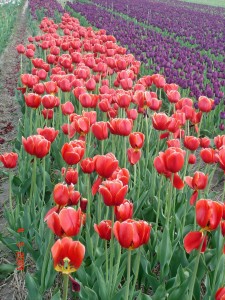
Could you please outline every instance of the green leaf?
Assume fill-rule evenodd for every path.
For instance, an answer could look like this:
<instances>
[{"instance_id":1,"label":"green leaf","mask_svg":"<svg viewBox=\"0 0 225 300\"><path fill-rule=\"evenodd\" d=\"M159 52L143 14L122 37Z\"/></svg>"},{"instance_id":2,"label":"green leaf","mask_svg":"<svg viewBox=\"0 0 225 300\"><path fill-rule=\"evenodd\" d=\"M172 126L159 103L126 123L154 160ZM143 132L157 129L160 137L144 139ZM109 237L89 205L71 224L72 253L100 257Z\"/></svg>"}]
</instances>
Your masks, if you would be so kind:
<instances>
[{"instance_id":1,"label":"green leaf","mask_svg":"<svg viewBox=\"0 0 225 300\"><path fill-rule=\"evenodd\" d=\"M81 289L80 293L81 299L86 299L84 300L88 299L95 300L99 300L98 296L97 295L94 290L93 290L86 286L87 287L85 287L81 285Z\"/></svg>"},{"instance_id":2,"label":"green leaf","mask_svg":"<svg viewBox=\"0 0 225 300\"><path fill-rule=\"evenodd\" d=\"M158 258L160 263L161 269L162 272L165 273L164 276L168 275L168 268L166 268L164 267L169 264L173 253L172 251L172 247L169 234L169 230L168 227L165 227L163 232L162 239L159 245ZM165 268L165 270L163 269Z\"/></svg>"},{"instance_id":3,"label":"green leaf","mask_svg":"<svg viewBox=\"0 0 225 300\"><path fill-rule=\"evenodd\" d=\"M38 290L37 285L33 277L28 273L27 272L25 279L26 287L28 291L28 296L27 300L34 300L32 299L38 300L42 300L42 296L40 294Z\"/></svg>"},{"instance_id":4,"label":"green leaf","mask_svg":"<svg viewBox=\"0 0 225 300\"><path fill-rule=\"evenodd\" d=\"M61 297L60 292L59 290L56 294L55 293L51 299L52 300L61 300Z\"/></svg>"},{"instance_id":5,"label":"green leaf","mask_svg":"<svg viewBox=\"0 0 225 300\"><path fill-rule=\"evenodd\" d=\"M106 299L108 298L107 289L106 283L103 276L103 273L102 273L100 268L97 268L96 264L94 267L97 278L99 289L99 295L102 300Z\"/></svg>"}]
</instances>

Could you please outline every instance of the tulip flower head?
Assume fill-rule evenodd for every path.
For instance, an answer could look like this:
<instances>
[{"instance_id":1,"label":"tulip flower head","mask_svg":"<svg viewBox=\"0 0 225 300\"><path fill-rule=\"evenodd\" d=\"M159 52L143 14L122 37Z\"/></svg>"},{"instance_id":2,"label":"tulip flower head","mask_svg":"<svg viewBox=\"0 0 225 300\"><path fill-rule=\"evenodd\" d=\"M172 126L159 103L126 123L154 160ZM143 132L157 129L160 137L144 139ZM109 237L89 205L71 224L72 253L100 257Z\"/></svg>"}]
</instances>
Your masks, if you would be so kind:
<instances>
[{"instance_id":1,"label":"tulip flower head","mask_svg":"<svg viewBox=\"0 0 225 300\"><path fill-rule=\"evenodd\" d=\"M51 249L54 265L55 270L64 274L69 274L78 270L84 258L85 252L85 248L83 244L82 244L78 241L73 241L71 238L65 237L62 239L57 240Z\"/></svg>"}]
</instances>

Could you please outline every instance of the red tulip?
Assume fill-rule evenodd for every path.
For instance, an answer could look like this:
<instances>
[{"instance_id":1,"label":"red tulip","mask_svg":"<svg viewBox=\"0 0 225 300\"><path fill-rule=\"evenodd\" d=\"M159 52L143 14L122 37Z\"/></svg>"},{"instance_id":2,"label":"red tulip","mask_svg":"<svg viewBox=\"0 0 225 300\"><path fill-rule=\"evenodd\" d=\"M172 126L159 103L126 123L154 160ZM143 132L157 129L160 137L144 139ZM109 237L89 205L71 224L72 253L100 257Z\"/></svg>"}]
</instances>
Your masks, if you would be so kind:
<instances>
[{"instance_id":1,"label":"red tulip","mask_svg":"<svg viewBox=\"0 0 225 300\"><path fill-rule=\"evenodd\" d=\"M53 95L44 95L42 98L42 104L46 109L50 109L54 108L57 104L58 102L57 97L56 97Z\"/></svg>"},{"instance_id":2,"label":"red tulip","mask_svg":"<svg viewBox=\"0 0 225 300\"><path fill-rule=\"evenodd\" d=\"M58 215L56 212L54 212L48 216L46 221L48 226L54 233L55 234L61 237L67 235L65 236L71 237L76 235L79 233L81 224L81 211L80 207L77 211L74 208L70 207L66 207L61 210Z\"/></svg>"},{"instance_id":3,"label":"red tulip","mask_svg":"<svg viewBox=\"0 0 225 300\"><path fill-rule=\"evenodd\" d=\"M92 126L95 122L96 124L97 115L96 111L88 111L90 112L86 111L83 111L82 114L82 116L88 118L89 120L90 126Z\"/></svg>"},{"instance_id":4,"label":"red tulip","mask_svg":"<svg viewBox=\"0 0 225 300\"><path fill-rule=\"evenodd\" d=\"M22 44L18 44L20 45L17 45L16 49L19 54L24 54L26 49L25 48Z\"/></svg>"},{"instance_id":5,"label":"red tulip","mask_svg":"<svg viewBox=\"0 0 225 300\"><path fill-rule=\"evenodd\" d=\"M187 253L189 253L193 251L194 249L199 250L203 253L205 252L207 244L207 236L203 236L205 235L201 232L197 231L192 231L194 232L190 232L185 236L184 241L184 247ZM201 250L199 249L202 244Z\"/></svg>"},{"instance_id":6,"label":"red tulip","mask_svg":"<svg viewBox=\"0 0 225 300\"><path fill-rule=\"evenodd\" d=\"M97 139L99 140L103 140L108 138L108 129L107 122L97 122L93 124L91 128L92 132Z\"/></svg>"},{"instance_id":7,"label":"red tulip","mask_svg":"<svg viewBox=\"0 0 225 300\"><path fill-rule=\"evenodd\" d=\"M119 94L117 98L117 102L119 106L119 107L124 108L128 108L130 104L131 100L131 96L127 94Z\"/></svg>"},{"instance_id":8,"label":"red tulip","mask_svg":"<svg viewBox=\"0 0 225 300\"><path fill-rule=\"evenodd\" d=\"M200 143L199 139L197 137L191 136L185 136L184 141L184 146L188 149L192 151L196 150L199 147Z\"/></svg>"},{"instance_id":9,"label":"red tulip","mask_svg":"<svg viewBox=\"0 0 225 300\"><path fill-rule=\"evenodd\" d=\"M111 180L113 181L106 180L108 181L103 181L101 185L99 187L99 193L102 195L105 205L110 206L116 206L122 204L123 201L126 194L128 190L128 186L126 185L124 186L122 182L118 180Z\"/></svg>"},{"instance_id":10,"label":"red tulip","mask_svg":"<svg viewBox=\"0 0 225 300\"><path fill-rule=\"evenodd\" d=\"M44 119L52 119L53 117L54 111L51 109L43 109L42 112L43 117L44 115Z\"/></svg>"},{"instance_id":11,"label":"red tulip","mask_svg":"<svg viewBox=\"0 0 225 300\"><path fill-rule=\"evenodd\" d=\"M5 153L1 155L0 156L0 160L3 164L5 168L15 168L17 164L18 158L18 154L13 152L9 152L11 153Z\"/></svg>"},{"instance_id":12,"label":"red tulip","mask_svg":"<svg viewBox=\"0 0 225 300\"><path fill-rule=\"evenodd\" d=\"M74 119L74 121L72 123L74 127L76 132L80 134L81 136L85 136L90 130L90 122L88 118L86 117L80 117L76 119Z\"/></svg>"},{"instance_id":13,"label":"red tulip","mask_svg":"<svg viewBox=\"0 0 225 300\"><path fill-rule=\"evenodd\" d=\"M165 113L154 113L153 117L152 118L152 123L153 127L157 130L159 130L163 131L167 129L170 119Z\"/></svg>"},{"instance_id":14,"label":"red tulip","mask_svg":"<svg viewBox=\"0 0 225 300\"><path fill-rule=\"evenodd\" d=\"M54 267L56 271L61 272L65 274L69 274L76 271L80 266L83 260L85 253L85 247L78 241L73 241L71 238L65 237L62 239L57 240L51 249L52 255L53 257Z\"/></svg>"},{"instance_id":15,"label":"red tulip","mask_svg":"<svg viewBox=\"0 0 225 300\"><path fill-rule=\"evenodd\" d=\"M166 142L168 147L176 147L180 148L180 140L178 139L172 139L167 141Z\"/></svg>"},{"instance_id":16,"label":"red tulip","mask_svg":"<svg viewBox=\"0 0 225 300\"><path fill-rule=\"evenodd\" d=\"M42 136L46 139L52 143L56 138L59 132L60 131L53 129L55 128L48 127L44 127L44 129L41 128L37 128L37 133Z\"/></svg>"},{"instance_id":17,"label":"red tulip","mask_svg":"<svg viewBox=\"0 0 225 300\"><path fill-rule=\"evenodd\" d=\"M196 156L194 154L190 154L188 160L188 164L195 164L196 162Z\"/></svg>"},{"instance_id":18,"label":"red tulip","mask_svg":"<svg viewBox=\"0 0 225 300\"><path fill-rule=\"evenodd\" d=\"M121 205L117 206L114 207L114 212L117 220L121 222L122 222L128 219L131 219L133 215L133 203L125 199Z\"/></svg>"},{"instance_id":19,"label":"red tulip","mask_svg":"<svg viewBox=\"0 0 225 300\"><path fill-rule=\"evenodd\" d=\"M67 103L61 105L61 108L63 115L69 115L73 113L74 112L74 108L73 104L69 101L65 102Z\"/></svg>"},{"instance_id":20,"label":"red tulip","mask_svg":"<svg viewBox=\"0 0 225 300\"><path fill-rule=\"evenodd\" d=\"M34 108L38 108L40 106L41 102L41 96L37 94L33 93L28 93L30 94L25 94L24 96L25 102L28 107Z\"/></svg>"},{"instance_id":21,"label":"red tulip","mask_svg":"<svg viewBox=\"0 0 225 300\"><path fill-rule=\"evenodd\" d=\"M225 300L225 287L222 287L218 289L215 296L215 300Z\"/></svg>"},{"instance_id":22,"label":"red tulip","mask_svg":"<svg viewBox=\"0 0 225 300\"><path fill-rule=\"evenodd\" d=\"M116 238L122 247L125 248L132 250L137 248L141 246L142 245L147 243L150 237L151 225L144 221L140 220L141 221L137 221L130 219L127 220L121 223L118 221L115 222L113 229L114 234Z\"/></svg>"},{"instance_id":23,"label":"red tulip","mask_svg":"<svg viewBox=\"0 0 225 300\"><path fill-rule=\"evenodd\" d=\"M53 81L48 81L50 82L46 82L44 83L46 92L48 94L54 95L55 94L58 92L58 88L57 83Z\"/></svg>"},{"instance_id":24,"label":"red tulip","mask_svg":"<svg viewBox=\"0 0 225 300\"><path fill-rule=\"evenodd\" d=\"M33 136L29 136L26 140L23 136L22 139L22 141L25 151L31 155L33 155L37 157L38 158L42 158L47 155L50 149L51 143L42 136L40 135L31 135Z\"/></svg>"},{"instance_id":25,"label":"red tulip","mask_svg":"<svg viewBox=\"0 0 225 300\"><path fill-rule=\"evenodd\" d=\"M65 182L68 184L76 184L78 180L78 171L75 169L71 168L65 169L67 168L62 168L61 172L65 179Z\"/></svg>"},{"instance_id":26,"label":"red tulip","mask_svg":"<svg viewBox=\"0 0 225 300\"><path fill-rule=\"evenodd\" d=\"M113 119L109 122L108 123L109 128L111 133L114 134L123 136L127 136L131 133L133 125L133 121L129 119L116 118L114 119Z\"/></svg>"},{"instance_id":27,"label":"red tulip","mask_svg":"<svg viewBox=\"0 0 225 300\"><path fill-rule=\"evenodd\" d=\"M139 132L134 132L129 135L129 141L132 148L137 149L141 149L143 146L145 138L145 135L143 133Z\"/></svg>"},{"instance_id":28,"label":"red tulip","mask_svg":"<svg viewBox=\"0 0 225 300\"><path fill-rule=\"evenodd\" d=\"M176 90L171 90L167 92L167 96L170 103L177 103L180 99L180 93Z\"/></svg>"},{"instance_id":29,"label":"red tulip","mask_svg":"<svg viewBox=\"0 0 225 300\"><path fill-rule=\"evenodd\" d=\"M98 225L96 224L94 224L94 229L98 234L100 238L106 240L110 240L111 238L111 230L112 232L111 220L105 220L101 221Z\"/></svg>"},{"instance_id":30,"label":"red tulip","mask_svg":"<svg viewBox=\"0 0 225 300\"><path fill-rule=\"evenodd\" d=\"M204 96L200 96L198 100L198 107L200 111L205 112L210 112L212 110L214 102L215 101Z\"/></svg>"},{"instance_id":31,"label":"red tulip","mask_svg":"<svg viewBox=\"0 0 225 300\"><path fill-rule=\"evenodd\" d=\"M209 138L207 137L202 137L204 138L199 138L200 142L200 146L203 148L208 148L210 146L210 142L211 142Z\"/></svg>"},{"instance_id":32,"label":"red tulip","mask_svg":"<svg viewBox=\"0 0 225 300\"><path fill-rule=\"evenodd\" d=\"M190 202L190 203L192 206L195 202L198 196L198 190L203 190L206 188L208 181L208 175L205 175L204 173L196 171L193 177L187 176L185 177L185 181L188 185L190 187L194 190L195 190L191 197Z\"/></svg>"},{"instance_id":33,"label":"red tulip","mask_svg":"<svg viewBox=\"0 0 225 300\"><path fill-rule=\"evenodd\" d=\"M58 204L60 206L64 206L68 204L69 198L69 190L66 184L61 183L57 183L59 184L56 184L53 190L53 198L56 204Z\"/></svg>"},{"instance_id":34,"label":"red tulip","mask_svg":"<svg viewBox=\"0 0 225 300\"><path fill-rule=\"evenodd\" d=\"M216 162L216 158L215 154L216 154L215 150L211 148L205 148L201 150L200 153L201 159L206 163L207 163L211 164Z\"/></svg>"},{"instance_id":35,"label":"red tulip","mask_svg":"<svg viewBox=\"0 0 225 300\"><path fill-rule=\"evenodd\" d=\"M94 157L95 169L99 176L100 176L103 178L109 178L117 168L118 166L118 161L114 155L113 153L109 153L105 155L97 155Z\"/></svg>"},{"instance_id":36,"label":"red tulip","mask_svg":"<svg viewBox=\"0 0 225 300\"><path fill-rule=\"evenodd\" d=\"M43 83L37 83L39 84L35 84L33 87L34 94L35 93L39 95L41 95L45 92L45 88Z\"/></svg>"},{"instance_id":37,"label":"red tulip","mask_svg":"<svg viewBox=\"0 0 225 300\"><path fill-rule=\"evenodd\" d=\"M130 177L129 170L125 168L119 168L119 167L113 172L112 176L110 176L109 180L117 179L121 181L122 181L123 185L127 185L129 182Z\"/></svg>"},{"instance_id":38,"label":"red tulip","mask_svg":"<svg viewBox=\"0 0 225 300\"><path fill-rule=\"evenodd\" d=\"M221 149L220 148L225 145L225 135L220 136L219 134L218 136L214 137L214 143L217 149Z\"/></svg>"},{"instance_id":39,"label":"red tulip","mask_svg":"<svg viewBox=\"0 0 225 300\"><path fill-rule=\"evenodd\" d=\"M99 96L94 94L82 93L79 97L79 101L84 108L94 108L96 107L98 102Z\"/></svg>"},{"instance_id":40,"label":"red tulip","mask_svg":"<svg viewBox=\"0 0 225 300\"><path fill-rule=\"evenodd\" d=\"M140 149L138 149L128 148L127 151L128 160L131 165L135 165L140 160L142 153Z\"/></svg>"},{"instance_id":41,"label":"red tulip","mask_svg":"<svg viewBox=\"0 0 225 300\"><path fill-rule=\"evenodd\" d=\"M62 156L66 163L70 165L77 164L82 158L84 154L85 150L85 142L80 140L75 140L68 143L64 144L61 150L61 152Z\"/></svg>"},{"instance_id":42,"label":"red tulip","mask_svg":"<svg viewBox=\"0 0 225 300\"><path fill-rule=\"evenodd\" d=\"M80 164L81 168L84 173L86 173L90 174L95 171L95 164L93 159L91 158L85 158L87 159L83 159Z\"/></svg>"},{"instance_id":43,"label":"red tulip","mask_svg":"<svg viewBox=\"0 0 225 300\"><path fill-rule=\"evenodd\" d=\"M185 153L181 148L175 147L169 147L164 153L165 167L166 165L167 170L173 173L175 173L179 172L182 168L184 164L184 159Z\"/></svg>"},{"instance_id":44,"label":"red tulip","mask_svg":"<svg viewBox=\"0 0 225 300\"><path fill-rule=\"evenodd\" d=\"M218 226L221 220L223 212L223 207L221 203L207 199L202 199L196 202L196 218L197 224L201 227L206 230L215 230Z\"/></svg>"}]
</instances>

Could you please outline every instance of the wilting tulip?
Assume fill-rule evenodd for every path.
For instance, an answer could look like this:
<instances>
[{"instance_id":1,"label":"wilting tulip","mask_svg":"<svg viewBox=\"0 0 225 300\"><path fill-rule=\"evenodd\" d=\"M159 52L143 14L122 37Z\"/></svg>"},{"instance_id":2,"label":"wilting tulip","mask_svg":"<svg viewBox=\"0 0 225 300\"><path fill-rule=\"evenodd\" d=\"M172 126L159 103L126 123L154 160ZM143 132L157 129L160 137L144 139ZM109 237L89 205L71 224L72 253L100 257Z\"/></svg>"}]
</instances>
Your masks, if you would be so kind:
<instances>
[{"instance_id":1,"label":"wilting tulip","mask_svg":"<svg viewBox=\"0 0 225 300\"><path fill-rule=\"evenodd\" d=\"M18 154L13 152L9 152L11 153L5 153L1 155L0 156L0 160L3 164L5 168L15 168L17 164L18 158Z\"/></svg>"},{"instance_id":2,"label":"wilting tulip","mask_svg":"<svg viewBox=\"0 0 225 300\"><path fill-rule=\"evenodd\" d=\"M95 164L93 158L85 158L87 159L83 159L80 164L81 168L84 173L91 174L93 171L94 173L95 168Z\"/></svg>"},{"instance_id":3,"label":"wilting tulip","mask_svg":"<svg viewBox=\"0 0 225 300\"><path fill-rule=\"evenodd\" d=\"M138 149L128 148L127 151L128 160L131 165L135 165L140 160L142 153L140 149Z\"/></svg>"},{"instance_id":4,"label":"wilting tulip","mask_svg":"<svg viewBox=\"0 0 225 300\"><path fill-rule=\"evenodd\" d=\"M90 130L90 122L88 118L86 117L80 117L76 119L75 118L73 122L72 121L72 125L74 126L76 132L80 134L81 136L85 136Z\"/></svg>"},{"instance_id":5,"label":"wilting tulip","mask_svg":"<svg viewBox=\"0 0 225 300\"><path fill-rule=\"evenodd\" d=\"M143 133L139 132L134 132L129 135L129 141L132 148L137 149L141 149L143 146L145 138L145 135Z\"/></svg>"},{"instance_id":6,"label":"wilting tulip","mask_svg":"<svg viewBox=\"0 0 225 300\"><path fill-rule=\"evenodd\" d=\"M98 234L101 239L108 240L108 242L111 238L111 230L112 232L111 220L104 220L102 221L98 224L94 224L94 229Z\"/></svg>"},{"instance_id":7,"label":"wilting tulip","mask_svg":"<svg viewBox=\"0 0 225 300\"><path fill-rule=\"evenodd\" d=\"M97 122L93 124L91 128L92 132L97 139L99 140L103 140L108 138L108 129L107 122Z\"/></svg>"},{"instance_id":8,"label":"wilting tulip","mask_svg":"<svg viewBox=\"0 0 225 300\"><path fill-rule=\"evenodd\" d=\"M114 212L117 220L121 222L122 222L128 219L131 219L133 215L133 203L125 199L121 205L117 206L114 207Z\"/></svg>"},{"instance_id":9,"label":"wilting tulip","mask_svg":"<svg viewBox=\"0 0 225 300\"><path fill-rule=\"evenodd\" d=\"M80 140L75 140L68 143L64 144L61 150L61 152L62 156L66 163L70 165L77 164L82 158L84 154L85 150L85 142Z\"/></svg>"},{"instance_id":10,"label":"wilting tulip","mask_svg":"<svg viewBox=\"0 0 225 300\"><path fill-rule=\"evenodd\" d=\"M223 212L223 207L221 203L207 199L202 199L196 202L196 220L198 225L204 229L209 231L214 230L217 228L221 220Z\"/></svg>"},{"instance_id":11,"label":"wilting tulip","mask_svg":"<svg viewBox=\"0 0 225 300\"><path fill-rule=\"evenodd\" d=\"M127 220L121 223L118 221L115 222L113 229L114 234L116 238L122 247L125 248L132 250L137 248L147 243L150 237L151 225L144 221L140 220L141 221L137 221L130 219Z\"/></svg>"},{"instance_id":12,"label":"wilting tulip","mask_svg":"<svg viewBox=\"0 0 225 300\"><path fill-rule=\"evenodd\" d=\"M40 135L31 135L33 136L29 136L26 140L23 136L22 139L22 141L25 151L31 155L33 155L37 157L38 158L42 158L47 155L50 149L51 143L42 136Z\"/></svg>"},{"instance_id":13,"label":"wilting tulip","mask_svg":"<svg viewBox=\"0 0 225 300\"><path fill-rule=\"evenodd\" d=\"M28 93L30 94L25 94L24 96L25 102L28 107L34 108L38 108L40 106L41 102L41 96L37 94L33 93Z\"/></svg>"},{"instance_id":14,"label":"wilting tulip","mask_svg":"<svg viewBox=\"0 0 225 300\"><path fill-rule=\"evenodd\" d=\"M184 146L188 149L192 151L196 150L199 147L200 143L199 139L197 137L191 136L185 136L184 141Z\"/></svg>"},{"instance_id":15,"label":"wilting tulip","mask_svg":"<svg viewBox=\"0 0 225 300\"><path fill-rule=\"evenodd\" d=\"M78 171L75 169L71 168L65 169L67 168L62 168L61 172L65 179L65 182L68 184L76 184L78 180Z\"/></svg>"},{"instance_id":16,"label":"wilting tulip","mask_svg":"<svg viewBox=\"0 0 225 300\"><path fill-rule=\"evenodd\" d=\"M69 274L76 271L78 270L83 260L85 253L85 247L78 241L73 241L71 238L65 237L62 239L57 240L51 249L54 265L55 270L64 274Z\"/></svg>"},{"instance_id":17,"label":"wilting tulip","mask_svg":"<svg viewBox=\"0 0 225 300\"><path fill-rule=\"evenodd\" d=\"M205 175L204 173L196 171L193 177L187 176L186 176L184 180L188 185L188 186L194 190L194 192L191 197L190 200L190 204L192 205L196 202L198 195L198 190L203 190L206 188L208 181L208 175Z\"/></svg>"},{"instance_id":18,"label":"wilting tulip","mask_svg":"<svg viewBox=\"0 0 225 300\"><path fill-rule=\"evenodd\" d=\"M133 121L129 119L116 118L114 119L113 119L109 122L108 123L109 128L111 133L114 134L123 136L127 136L131 133L133 125Z\"/></svg>"},{"instance_id":19,"label":"wilting tulip","mask_svg":"<svg viewBox=\"0 0 225 300\"><path fill-rule=\"evenodd\" d=\"M198 100L198 107L200 111L205 112L210 112L212 110L214 102L215 101L204 96L200 96Z\"/></svg>"},{"instance_id":20,"label":"wilting tulip","mask_svg":"<svg viewBox=\"0 0 225 300\"><path fill-rule=\"evenodd\" d=\"M122 182L118 180L111 180L113 181L106 180L108 181L103 181L102 183L99 187L99 193L102 195L105 205L110 206L116 206L122 204L125 196L128 190L128 186L126 185L124 186Z\"/></svg>"},{"instance_id":21,"label":"wilting tulip","mask_svg":"<svg viewBox=\"0 0 225 300\"><path fill-rule=\"evenodd\" d=\"M52 143L53 143L57 136L59 132L60 131L53 129L55 128L48 127L44 127L44 129L40 128L37 128L37 133L42 136L46 139Z\"/></svg>"},{"instance_id":22,"label":"wilting tulip","mask_svg":"<svg viewBox=\"0 0 225 300\"><path fill-rule=\"evenodd\" d=\"M81 224L81 211L80 207L77 211L74 208L70 207L66 207L61 210L58 215L55 211L47 217L47 224L50 229L57 235L61 237L67 235L65 236L71 237L76 235L79 233Z\"/></svg>"},{"instance_id":23,"label":"wilting tulip","mask_svg":"<svg viewBox=\"0 0 225 300\"><path fill-rule=\"evenodd\" d=\"M189 253L196 249L196 250L200 250L203 253L205 252L207 244L207 236L203 236L205 235L201 232L197 231L192 231L194 232L190 232L185 236L184 241L184 247L187 253ZM201 244L202 245L201 250L200 248Z\"/></svg>"},{"instance_id":24,"label":"wilting tulip","mask_svg":"<svg viewBox=\"0 0 225 300\"><path fill-rule=\"evenodd\" d=\"M89 120L90 126L91 126L95 123L96 123L97 118L97 114L96 111L83 111L82 114L82 116L88 118Z\"/></svg>"}]
</instances>

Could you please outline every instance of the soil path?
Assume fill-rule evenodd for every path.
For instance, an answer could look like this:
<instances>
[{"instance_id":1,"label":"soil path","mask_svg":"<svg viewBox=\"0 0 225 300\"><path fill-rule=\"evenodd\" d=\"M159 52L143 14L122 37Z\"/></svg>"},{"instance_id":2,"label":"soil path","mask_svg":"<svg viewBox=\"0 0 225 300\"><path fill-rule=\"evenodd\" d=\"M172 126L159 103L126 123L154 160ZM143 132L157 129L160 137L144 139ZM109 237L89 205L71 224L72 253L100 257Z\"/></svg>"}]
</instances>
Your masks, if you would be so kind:
<instances>
[{"instance_id":1,"label":"soil path","mask_svg":"<svg viewBox=\"0 0 225 300\"><path fill-rule=\"evenodd\" d=\"M0 136L0 154L12 151L12 145L17 133L17 127L20 116L20 110L19 106L15 100L15 90L17 86L18 77L18 73L20 69L20 58L16 50L16 46L21 43L25 43L28 35L27 30L27 21L26 14L28 6L28 1L26 1L22 9L21 8L16 19L14 29L7 46L0 58ZM19 290L21 287L18 283L16 272L5 280L0 281L0 299L5 300L22 299ZM3 217L3 204L8 198L8 184L4 177L0 175L0 232L4 231L5 226L5 221ZM15 257L9 254L7 249L0 243L0 264L15 260ZM2 163L0 169L3 170Z\"/></svg>"}]
</instances>

